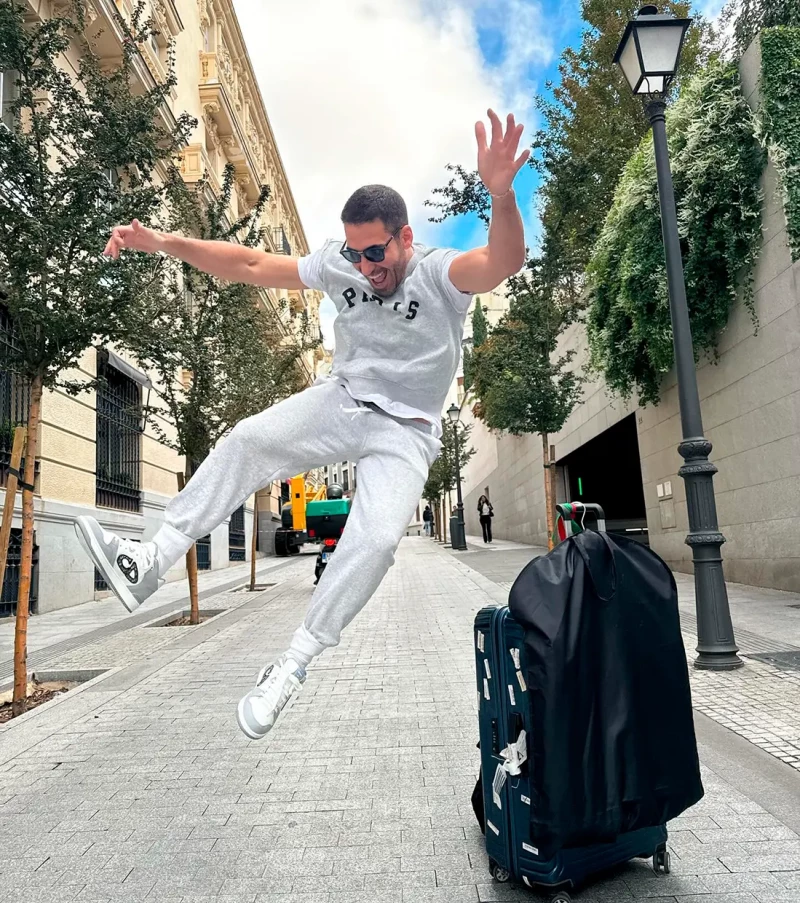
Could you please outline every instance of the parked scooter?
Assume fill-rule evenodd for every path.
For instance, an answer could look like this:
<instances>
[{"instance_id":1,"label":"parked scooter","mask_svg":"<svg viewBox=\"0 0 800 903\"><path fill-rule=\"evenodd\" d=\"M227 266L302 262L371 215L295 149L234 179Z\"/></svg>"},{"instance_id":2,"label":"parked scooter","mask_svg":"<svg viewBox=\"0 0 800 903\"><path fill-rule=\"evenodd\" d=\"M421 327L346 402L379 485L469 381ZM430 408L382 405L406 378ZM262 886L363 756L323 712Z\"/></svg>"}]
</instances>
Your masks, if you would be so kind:
<instances>
[{"instance_id":1,"label":"parked scooter","mask_svg":"<svg viewBox=\"0 0 800 903\"><path fill-rule=\"evenodd\" d=\"M327 564L337 545L337 540L332 538L324 539L318 554L315 565L315 584L318 582Z\"/></svg>"},{"instance_id":2,"label":"parked scooter","mask_svg":"<svg viewBox=\"0 0 800 903\"><path fill-rule=\"evenodd\" d=\"M315 583L318 582L343 533L350 505L350 500L343 498L343 488L337 484L331 484L327 489L327 500L309 503L307 511L308 536L321 542L315 565Z\"/></svg>"}]
</instances>

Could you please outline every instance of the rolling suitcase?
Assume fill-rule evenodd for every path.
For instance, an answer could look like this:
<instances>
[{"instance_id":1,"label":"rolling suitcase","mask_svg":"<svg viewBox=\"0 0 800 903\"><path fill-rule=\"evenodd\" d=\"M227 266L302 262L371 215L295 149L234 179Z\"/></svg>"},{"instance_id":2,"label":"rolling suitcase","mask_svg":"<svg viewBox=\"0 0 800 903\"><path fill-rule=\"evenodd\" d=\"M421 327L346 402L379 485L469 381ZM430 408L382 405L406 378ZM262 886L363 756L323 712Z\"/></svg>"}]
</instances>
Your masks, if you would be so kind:
<instances>
[{"instance_id":1,"label":"rolling suitcase","mask_svg":"<svg viewBox=\"0 0 800 903\"><path fill-rule=\"evenodd\" d=\"M569 891L593 875L636 858L653 858L653 870L668 873L670 867L666 826L648 827L619 835L613 842L554 850L541 849L531 835L531 807L537 804L531 780L528 755L532 724L527 674L524 630L505 607L488 607L479 612L475 621L475 644L481 760L481 774L472 803L485 836L491 874L499 882L513 880L529 887L554 891L553 903L570 903ZM603 512L598 506L585 506L596 516L598 529L604 530ZM565 515L585 517L583 506L574 506Z\"/></svg>"}]
</instances>

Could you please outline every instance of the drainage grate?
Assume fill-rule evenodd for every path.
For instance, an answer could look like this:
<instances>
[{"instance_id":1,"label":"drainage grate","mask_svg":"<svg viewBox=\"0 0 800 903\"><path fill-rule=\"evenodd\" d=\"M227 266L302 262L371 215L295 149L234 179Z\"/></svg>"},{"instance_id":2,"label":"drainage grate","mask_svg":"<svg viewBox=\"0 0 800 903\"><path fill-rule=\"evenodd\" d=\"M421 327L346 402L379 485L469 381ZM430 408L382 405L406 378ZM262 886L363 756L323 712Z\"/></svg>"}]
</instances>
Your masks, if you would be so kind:
<instances>
[{"instance_id":1,"label":"drainage grate","mask_svg":"<svg viewBox=\"0 0 800 903\"><path fill-rule=\"evenodd\" d=\"M775 651L753 654L750 657L786 670L795 671L800 672L800 651L786 652Z\"/></svg>"}]
</instances>

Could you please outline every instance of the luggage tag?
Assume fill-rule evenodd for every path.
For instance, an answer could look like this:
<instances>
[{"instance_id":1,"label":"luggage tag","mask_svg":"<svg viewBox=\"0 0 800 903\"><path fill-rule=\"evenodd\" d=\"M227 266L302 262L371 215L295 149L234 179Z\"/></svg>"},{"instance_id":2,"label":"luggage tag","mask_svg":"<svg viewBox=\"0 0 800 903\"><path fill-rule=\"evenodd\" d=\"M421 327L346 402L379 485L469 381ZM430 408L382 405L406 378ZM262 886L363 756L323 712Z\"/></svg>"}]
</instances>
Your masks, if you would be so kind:
<instances>
[{"instance_id":1,"label":"luggage tag","mask_svg":"<svg viewBox=\"0 0 800 903\"><path fill-rule=\"evenodd\" d=\"M500 793L507 779L507 773L504 769L503 765L498 765L495 774L492 785L492 796L494 804L500 809L502 809L502 805Z\"/></svg>"},{"instance_id":2,"label":"luggage tag","mask_svg":"<svg viewBox=\"0 0 800 903\"><path fill-rule=\"evenodd\" d=\"M502 767L511 775L519 775L521 772L521 766L527 759L527 752L526 731L522 730L519 735L517 741L508 745L499 755L506 760Z\"/></svg>"}]
</instances>

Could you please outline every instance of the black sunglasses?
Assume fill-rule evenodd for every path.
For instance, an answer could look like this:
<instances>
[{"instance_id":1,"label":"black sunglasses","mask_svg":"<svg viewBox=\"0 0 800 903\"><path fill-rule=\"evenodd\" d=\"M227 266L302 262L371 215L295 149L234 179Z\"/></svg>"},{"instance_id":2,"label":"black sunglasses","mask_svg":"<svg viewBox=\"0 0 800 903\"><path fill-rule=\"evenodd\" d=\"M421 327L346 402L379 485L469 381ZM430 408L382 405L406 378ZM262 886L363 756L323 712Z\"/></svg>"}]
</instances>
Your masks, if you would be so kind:
<instances>
[{"instance_id":1,"label":"black sunglasses","mask_svg":"<svg viewBox=\"0 0 800 903\"><path fill-rule=\"evenodd\" d=\"M340 250L341 255L350 263L355 264L360 263L362 256L369 262L378 263L384 261L386 249L393 239L400 232L401 227L393 233L385 244L381 245L373 245L361 251L357 251L348 247L345 242Z\"/></svg>"}]
</instances>

